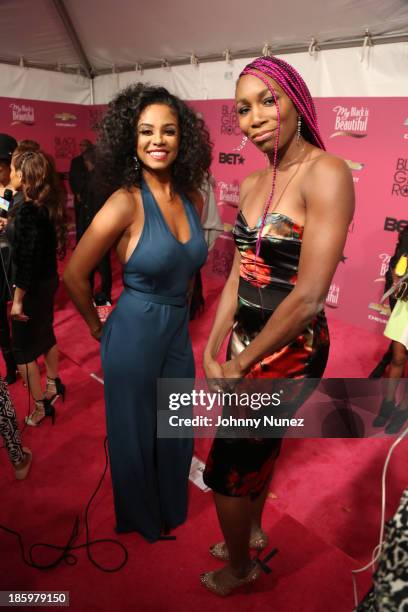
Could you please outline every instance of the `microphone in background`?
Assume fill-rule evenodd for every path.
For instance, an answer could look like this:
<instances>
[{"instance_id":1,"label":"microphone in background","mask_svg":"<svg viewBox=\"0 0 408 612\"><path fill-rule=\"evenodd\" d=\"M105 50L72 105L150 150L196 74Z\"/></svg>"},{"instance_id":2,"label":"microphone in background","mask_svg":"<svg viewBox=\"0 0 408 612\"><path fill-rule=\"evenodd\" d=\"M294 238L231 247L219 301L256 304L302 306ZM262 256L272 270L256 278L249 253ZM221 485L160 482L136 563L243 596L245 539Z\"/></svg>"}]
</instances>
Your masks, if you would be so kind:
<instances>
[{"instance_id":1,"label":"microphone in background","mask_svg":"<svg viewBox=\"0 0 408 612\"><path fill-rule=\"evenodd\" d=\"M12 190L8 189L5 189L3 196L2 198L0 195L0 217L3 218L7 218L8 213L10 205L13 199L13 194Z\"/></svg>"}]
</instances>

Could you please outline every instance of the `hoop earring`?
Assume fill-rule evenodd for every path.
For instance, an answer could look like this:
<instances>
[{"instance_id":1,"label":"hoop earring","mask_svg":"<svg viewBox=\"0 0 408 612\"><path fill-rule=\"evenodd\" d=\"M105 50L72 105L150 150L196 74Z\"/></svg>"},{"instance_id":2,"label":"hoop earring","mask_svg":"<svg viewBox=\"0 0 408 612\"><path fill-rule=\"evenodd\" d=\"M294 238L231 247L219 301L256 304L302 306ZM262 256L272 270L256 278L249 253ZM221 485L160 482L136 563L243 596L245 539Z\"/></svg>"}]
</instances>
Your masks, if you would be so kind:
<instances>
[{"instance_id":1,"label":"hoop earring","mask_svg":"<svg viewBox=\"0 0 408 612\"><path fill-rule=\"evenodd\" d=\"M136 155L133 156L134 162L134 168L137 173L141 172L140 171L140 163Z\"/></svg>"},{"instance_id":2,"label":"hoop earring","mask_svg":"<svg viewBox=\"0 0 408 612\"><path fill-rule=\"evenodd\" d=\"M302 121L301 115L298 115L297 122L297 133L296 142L297 146L299 146L301 137L301 133Z\"/></svg>"},{"instance_id":3,"label":"hoop earring","mask_svg":"<svg viewBox=\"0 0 408 612\"><path fill-rule=\"evenodd\" d=\"M234 151L240 152L246 145L248 140L248 138L247 136L243 136L241 143L236 147L235 146Z\"/></svg>"}]
</instances>

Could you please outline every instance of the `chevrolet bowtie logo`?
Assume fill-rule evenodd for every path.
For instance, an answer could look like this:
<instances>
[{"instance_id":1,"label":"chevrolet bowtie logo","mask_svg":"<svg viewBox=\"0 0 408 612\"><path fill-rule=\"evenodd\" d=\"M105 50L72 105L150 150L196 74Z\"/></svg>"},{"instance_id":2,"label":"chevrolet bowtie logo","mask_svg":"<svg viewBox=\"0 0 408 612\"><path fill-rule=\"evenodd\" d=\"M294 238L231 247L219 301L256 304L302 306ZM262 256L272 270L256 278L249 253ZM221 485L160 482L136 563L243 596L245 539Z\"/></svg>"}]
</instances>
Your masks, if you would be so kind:
<instances>
[{"instance_id":1,"label":"chevrolet bowtie logo","mask_svg":"<svg viewBox=\"0 0 408 612\"><path fill-rule=\"evenodd\" d=\"M66 112L62 112L54 115L54 118L63 121L70 121L75 120L78 118L74 114Z\"/></svg>"}]
</instances>

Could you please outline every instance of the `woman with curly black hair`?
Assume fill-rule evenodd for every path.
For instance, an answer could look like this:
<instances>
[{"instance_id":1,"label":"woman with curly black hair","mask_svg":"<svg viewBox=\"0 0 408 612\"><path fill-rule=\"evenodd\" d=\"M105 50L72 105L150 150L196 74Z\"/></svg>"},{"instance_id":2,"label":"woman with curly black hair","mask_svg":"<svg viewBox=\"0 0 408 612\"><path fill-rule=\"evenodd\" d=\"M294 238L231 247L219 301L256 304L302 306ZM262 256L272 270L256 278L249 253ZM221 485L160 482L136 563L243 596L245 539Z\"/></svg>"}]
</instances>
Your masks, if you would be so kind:
<instances>
[{"instance_id":1,"label":"woman with curly black hair","mask_svg":"<svg viewBox=\"0 0 408 612\"><path fill-rule=\"evenodd\" d=\"M156 387L158 378L194 378L195 368L188 328L188 292L191 279L206 259L207 251L199 220L202 203L198 190L207 174L211 160L209 136L203 122L181 101L163 88L137 84L122 91L111 103L102 125L99 146L102 174L110 186L116 190L98 213L82 238L64 274L64 279L73 300L86 322L93 337L102 341L102 359L104 374L107 427L117 527L118 532L138 531L149 541L155 541L185 520L187 511L187 486L193 446L191 439L158 439L156 435ZM93 304L88 276L113 244L123 267L124 288L116 307L103 328Z\"/></svg>"}]
</instances>

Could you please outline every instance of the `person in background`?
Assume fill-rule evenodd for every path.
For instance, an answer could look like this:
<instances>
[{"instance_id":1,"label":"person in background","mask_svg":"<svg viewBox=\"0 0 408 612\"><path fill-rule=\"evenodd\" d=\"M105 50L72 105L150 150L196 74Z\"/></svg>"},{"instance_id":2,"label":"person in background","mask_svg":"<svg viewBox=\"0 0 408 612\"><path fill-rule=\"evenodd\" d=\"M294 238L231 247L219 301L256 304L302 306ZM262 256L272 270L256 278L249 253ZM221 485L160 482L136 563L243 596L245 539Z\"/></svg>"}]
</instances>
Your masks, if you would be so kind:
<instances>
[{"instance_id":1,"label":"person in background","mask_svg":"<svg viewBox=\"0 0 408 612\"><path fill-rule=\"evenodd\" d=\"M32 455L31 450L21 445L21 435L18 427L15 410L6 385L0 376L0 435L2 436L6 450L13 468L16 479L21 480L25 479L30 469L32 460Z\"/></svg>"},{"instance_id":2,"label":"person in background","mask_svg":"<svg viewBox=\"0 0 408 612\"><path fill-rule=\"evenodd\" d=\"M393 271L402 254L408 253L408 225L399 234L394 254L391 258L387 272L385 276L385 283L384 292L387 292L393 284ZM387 367L391 362L393 354L393 342L391 342L387 350L379 362L369 375L369 378L373 379L382 377ZM388 299L391 310L392 311L397 301L394 295L390 295Z\"/></svg>"},{"instance_id":3,"label":"person in background","mask_svg":"<svg viewBox=\"0 0 408 612\"><path fill-rule=\"evenodd\" d=\"M69 184L74 196L75 226L76 224L76 242L78 243L83 231L81 225L81 195L86 186L87 172L83 155L92 145L91 141L87 139L82 139L79 146L80 150L80 155L73 158L70 165L69 176Z\"/></svg>"},{"instance_id":4,"label":"person in background","mask_svg":"<svg viewBox=\"0 0 408 612\"><path fill-rule=\"evenodd\" d=\"M223 232L223 226L219 214L218 207L215 195L215 181L211 175L205 179L200 189L204 202L202 215L201 219L205 238L209 252L212 249L218 236ZM191 295L190 306L190 320L193 320L203 312L205 303L203 287L201 270L199 270L195 277Z\"/></svg>"},{"instance_id":5,"label":"person in background","mask_svg":"<svg viewBox=\"0 0 408 612\"><path fill-rule=\"evenodd\" d=\"M54 400L60 395L64 398L65 388L58 375L58 349L53 328L54 298L58 285L57 254L62 258L65 253L65 238L66 232L65 213L55 171L47 155L40 151L28 151L20 152L17 148L12 157L10 179L14 190L22 192L25 200L18 206L14 206L6 228L12 250L13 277L15 288L11 312L12 322L12 342L13 352L21 375L29 387L35 403L35 410L25 419L28 425L37 426L48 416L55 418ZM40 355L44 355L47 375L47 383L43 393L37 359Z\"/></svg>"},{"instance_id":6,"label":"person in background","mask_svg":"<svg viewBox=\"0 0 408 612\"><path fill-rule=\"evenodd\" d=\"M3 217L0 229L0 346L6 367L5 381L9 384L13 384L16 380L16 376L17 366L12 352L11 343L10 330L7 309L7 302L12 299L10 283L10 278L11 254L10 245L5 232L6 221ZM7 134L0 134L0 196L3 197L5 190L8 189L13 190L10 180L10 165L12 154L17 146L17 141L11 136ZM17 201L22 197L17 194L12 200Z\"/></svg>"},{"instance_id":7,"label":"person in background","mask_svg":"<svg viewBox=\"0 0 408 612\"><path fill-rule=\"evenodd\" d=\"M78 238L81 238L97 213L101 208L110 194L107 186L103 184L102 177L96 172L96 147L91 146L84 152L83 157L87 172L87 177L84 188L81 194L80 222L81 232ZM94 291L95 272L98 271L101 279L101 284L100 291L94 295L95 305L100 306L111 305L112 301L111 297L112 281L111 258L111 250L109 249L105 254L96 269L91 272L90 281L92 291Z\"/></svg>"},{"instance_id":8,"label":"person in background","mask_svg":"<svg viewBox=\"0 0 408 612\"><path fill-rule=\"evenodd\" d=\"M30 139L25 139L18 142L18 147L20 152L29 151L37 151L41 149L40 145L37 141Z\"/></svg>"},{"instance_id":9,"label":"person in background","mask_svg":"<svg viewBox=\"0 0 408 612\"><path fill-rule=\"evenodd\" d=\"M204 234L209 252L212 249L217 239L224 229L220 216L215 193L216 186L216 182L213 176L211 175L204 181L200 190L203 196L204 203L202 217L202 222Z\"/></svg>"},{"instance_id":10,"label":"person in background","mask_svg":"<svg viewBox=\"0 0 408 612\"><path fill-rule=\"evenodd\" d=\"M396 395L399 383L403 377L408 358L408 282L402 282L396 289L392 311L384 331L384 335L392 340L391 347L391 361L388 374L386 395L381 404L379 413L372 423L374 427L385 427L385 432L389 434L397 433L408 419L408 383L399 406L396 405ZM408 273L408 247L405 252L403 248L408 246L402 235L396 250L400 256L396 262L394 256L390 265L393 285L397 282Z\"/></svg>"}]
</instances>

